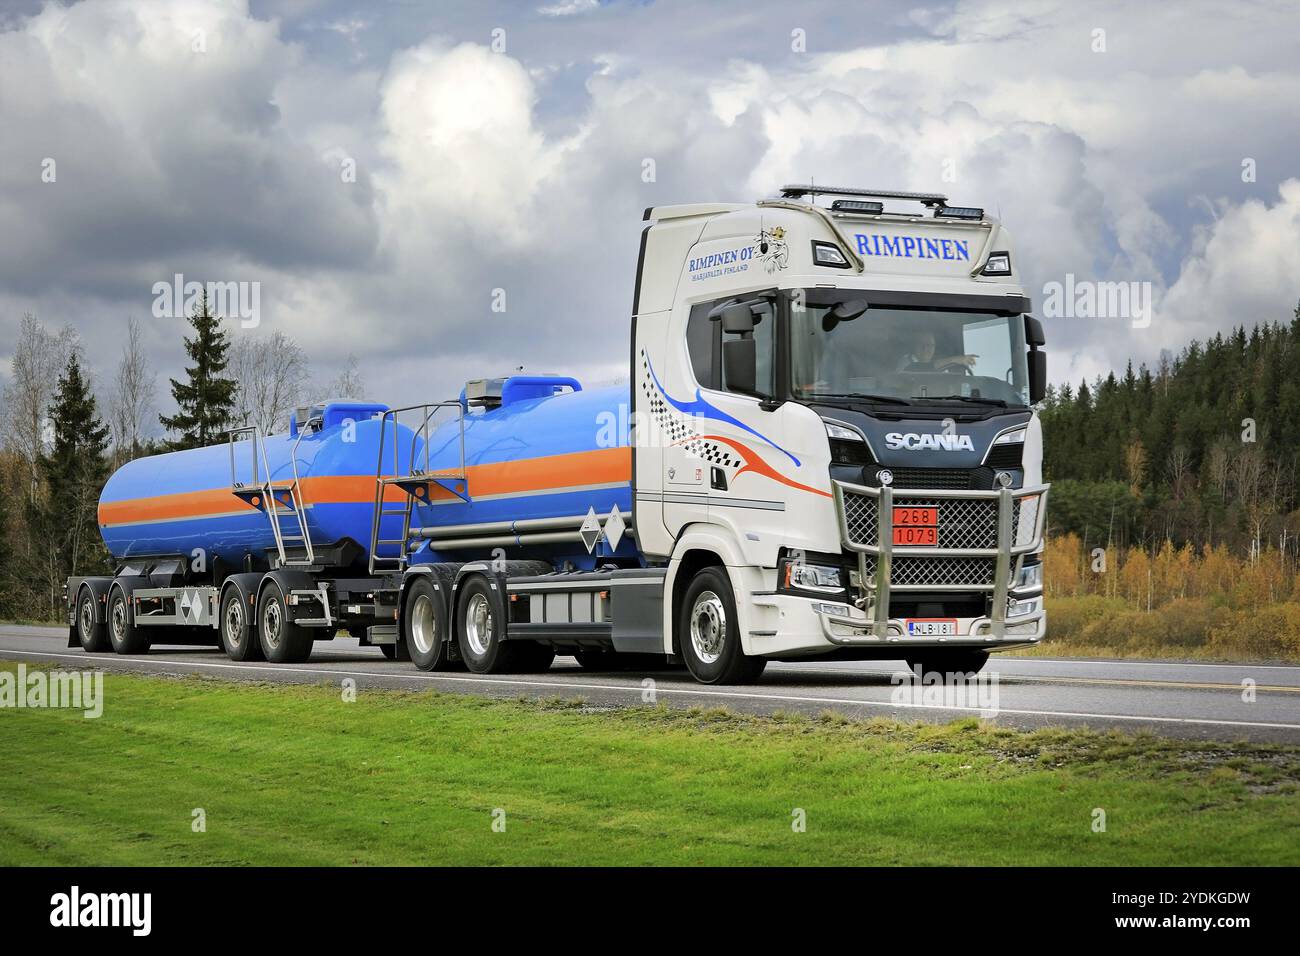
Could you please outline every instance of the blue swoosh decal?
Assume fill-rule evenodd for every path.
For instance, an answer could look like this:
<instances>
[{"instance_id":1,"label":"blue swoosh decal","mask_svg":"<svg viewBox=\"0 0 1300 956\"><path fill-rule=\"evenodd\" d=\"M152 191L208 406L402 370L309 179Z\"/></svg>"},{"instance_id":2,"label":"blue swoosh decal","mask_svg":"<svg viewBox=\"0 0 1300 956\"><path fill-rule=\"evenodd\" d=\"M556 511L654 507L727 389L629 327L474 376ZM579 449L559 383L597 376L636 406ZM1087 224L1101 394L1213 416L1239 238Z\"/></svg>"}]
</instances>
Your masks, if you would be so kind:
<instances>
[{"instance_id":1,"label":"blue swoosh decal","mask_svg":"<svg viewBox=\"0 0 1300 956\"><path fill-rule=\"evenodd\" d=\"M647 353L645 356L647 365L655 385L665 400L676 409L686 414L699 416L731 424L753 435L775 449L788 456L797 468L801 464L795 456L747 424L737 419L703 399L701 390L697 387L695 401L691 402L680 401L671 397L662 386Z\"/></svg>"}]
</instances>

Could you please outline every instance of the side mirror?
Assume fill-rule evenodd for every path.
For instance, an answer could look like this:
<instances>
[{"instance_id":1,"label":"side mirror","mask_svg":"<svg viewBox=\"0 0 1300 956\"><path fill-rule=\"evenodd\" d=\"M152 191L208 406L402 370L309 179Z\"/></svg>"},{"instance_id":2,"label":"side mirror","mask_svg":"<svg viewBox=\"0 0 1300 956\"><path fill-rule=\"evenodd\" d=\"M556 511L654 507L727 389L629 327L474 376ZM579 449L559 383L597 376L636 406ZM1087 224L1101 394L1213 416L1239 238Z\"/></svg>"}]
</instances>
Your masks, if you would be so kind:
<instances>
[{"instance_id":1,"label":"side mirror","mask_svg":"<svg viewBox=\"0 0 1300 956\"><path fill-rule=\"evenodd\" d=\"M752 333L755 325L754 316L751 306L746 302L725 306L720 312L720 316L724 333L739 334Z\"/></svg>"},{"instance_id":2,"label":"side mirror","mask_svg":"<svg viewBox=\"0 0 1300 956\"><path fill-rule=\"evenodd\" d=\"M849 321L857 318L866 312L869 308L869 302L865 299L853 299L837 303L830 312L839 321Z\"/></svg>"},{"instance_id":3,"label":"side mirror","mask_svg":"<svg viewBox=\"0 0 1300 956\"><path fill-rule=\"evenodd\" d=\"M1047 380L1046 363L1046 353L1033 348L1028 354L1029 404L1033 405L1043 400L1046 395Z\"/></svg>"},{"instance_id":4,"label":"side mirror","mask_svg":"<svg viewBox=\"0 0 1300 956\"><path fill-rule=\"evenodd\" d=\"M1029 315L1025 315L1024 319L1026 343L1032 348L1042 347L1046 344L1042 323L1037 319Z\"/></svg>"},{"instance_id":5,"label":"side mirror","mask_svg":"<svg viewBox=\"0 0 1300 956\"><path fill-rule=\"evenodd\" d=\"M756 374L757 344L755 339L748 337L724 342L722 347L723 368L725 385L728 389L750 394L756 393Z\"/></svg>"}]
</instances>

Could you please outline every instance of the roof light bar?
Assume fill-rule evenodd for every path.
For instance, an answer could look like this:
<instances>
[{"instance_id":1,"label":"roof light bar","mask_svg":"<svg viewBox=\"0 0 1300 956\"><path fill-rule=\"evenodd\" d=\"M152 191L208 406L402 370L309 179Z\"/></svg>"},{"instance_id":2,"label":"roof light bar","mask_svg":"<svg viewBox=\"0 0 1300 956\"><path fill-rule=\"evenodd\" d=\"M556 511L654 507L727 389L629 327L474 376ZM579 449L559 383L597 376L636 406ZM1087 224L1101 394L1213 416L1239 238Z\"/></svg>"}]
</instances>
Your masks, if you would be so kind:
<instances>
[{"instance_id":1,"label":"roof light bar","mask_svg":"<svg viewBox=\"0 0 1300 956\"><path fill-rule=\"evenodd\" d=\"M837 199L832 202L831 207L832 211L870 215L878 215L882 213L884 208L883 203L854 200Z\"/></svg>"},{"instance_id":2,"label":"roof light bar","mask_svg":"<svg viewBox=\"0 0 1300 956\"><path fill-rule=\"evenodd\" d=\"M928 206L941 206L947 203L947 197L941 194L843 187L790 184L780 187L781 198L798 198L809 195L848 196L870 197L880 199L893 199L918 201Z\"/></svg>"},{"instance_id":3,"label":"roof light bar","mask_svg":"<svg viewBox=\"0 0 1300 956\"><path fill-rule=\"evenodd\" d=\"M948 218L968 220L982 220L984 216L984 209L977 207L971 207L949 206L945 204L937 207L934 214L936 218Z\"/></svg>"}]
</instances>

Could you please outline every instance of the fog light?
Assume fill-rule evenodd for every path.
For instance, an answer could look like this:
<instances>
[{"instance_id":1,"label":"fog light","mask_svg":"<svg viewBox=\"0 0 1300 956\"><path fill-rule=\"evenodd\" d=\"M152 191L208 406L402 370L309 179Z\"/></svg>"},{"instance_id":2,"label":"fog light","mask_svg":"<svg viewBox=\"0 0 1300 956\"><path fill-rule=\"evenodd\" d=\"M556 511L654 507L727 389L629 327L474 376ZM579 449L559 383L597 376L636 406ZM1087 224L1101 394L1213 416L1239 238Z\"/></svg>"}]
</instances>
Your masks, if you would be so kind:
<instances>
[{"instance_id":1,"label":"fog light","mask_svg":"<svg viewBox=\"0 0 1300 956\"><path fill-rule=\"evenodd\" d=\"M1040 604L1040 598L1034 598L1025 600L1009 600L1007 616L1009 618L1021 617L1035 613L1039 610Z\"/></svg>"}]
</instances>

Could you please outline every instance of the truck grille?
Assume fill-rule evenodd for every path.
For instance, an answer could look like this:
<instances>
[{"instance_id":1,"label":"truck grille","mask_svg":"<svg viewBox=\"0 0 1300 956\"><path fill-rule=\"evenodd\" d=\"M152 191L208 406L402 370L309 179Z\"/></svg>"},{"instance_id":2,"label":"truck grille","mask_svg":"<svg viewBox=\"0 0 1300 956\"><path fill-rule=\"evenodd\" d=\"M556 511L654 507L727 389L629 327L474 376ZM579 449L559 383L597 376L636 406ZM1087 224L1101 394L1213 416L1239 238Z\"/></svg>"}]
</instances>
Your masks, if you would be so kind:
<instances>
[{"instance_id":1,"label":"truck grille","mask_svg":"<svg viewBox=\"0 0 1300 956\"><path fill-rule=\"evenodd\" d=\"M910 497L895 500L897 505L938 508L938 548L965 550L993 549L997 547L997 501L988 499L946 498L927 499ZM850 544L873 546L877 543L878 498L846 491L844 495L844 509ZM1027 543L1033 539L1037 518L1038 498L1031 497L1013 501L1012 524L1016 544Z\"/></svg>"},{"instance_id":2,"label":"truck grille","mask_svg":"<svg viewBox=\"0 0 1300 956\"><path fill-rule=\"evenodd\" d=\"M895 556L891 564L890 586L922 586L945 587L959 586L992 587L995 579L995 558L947 557L917 557ZM875 573L876 561L875 556L866 556L865 569L868 579Z\"/></svg>"}]
</instances>

